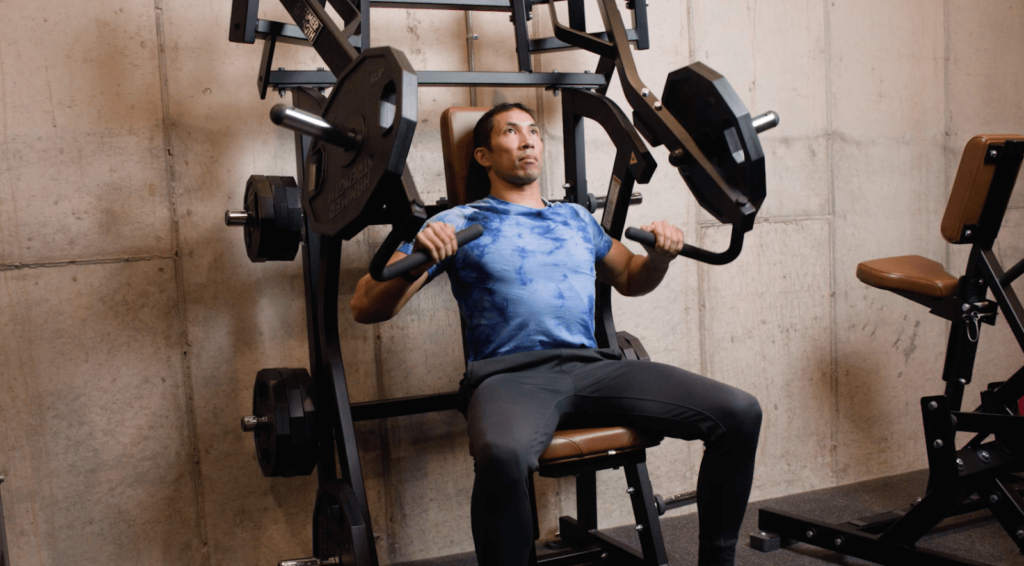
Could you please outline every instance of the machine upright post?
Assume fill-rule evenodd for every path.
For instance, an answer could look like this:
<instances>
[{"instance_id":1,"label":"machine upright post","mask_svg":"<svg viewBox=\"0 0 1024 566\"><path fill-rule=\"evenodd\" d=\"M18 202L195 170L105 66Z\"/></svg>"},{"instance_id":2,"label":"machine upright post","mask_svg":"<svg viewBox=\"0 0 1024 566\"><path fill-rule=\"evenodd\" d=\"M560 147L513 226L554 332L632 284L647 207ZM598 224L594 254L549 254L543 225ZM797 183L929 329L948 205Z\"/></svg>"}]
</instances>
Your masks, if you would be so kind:
<instances>
[{"instance_id":1,"label":"machine upright post","mask_svg":"<svg viewBox=\"0 0 1024 566\"><path fill-rule=\"evenodd\" d=\"M8 547L6 537L6 531L3 514L2 497L0 497L0 566L9 566L9 558ZM4 476L0 476L0 484L2 484L5 478Z\"/></svg>"}]
</instances>

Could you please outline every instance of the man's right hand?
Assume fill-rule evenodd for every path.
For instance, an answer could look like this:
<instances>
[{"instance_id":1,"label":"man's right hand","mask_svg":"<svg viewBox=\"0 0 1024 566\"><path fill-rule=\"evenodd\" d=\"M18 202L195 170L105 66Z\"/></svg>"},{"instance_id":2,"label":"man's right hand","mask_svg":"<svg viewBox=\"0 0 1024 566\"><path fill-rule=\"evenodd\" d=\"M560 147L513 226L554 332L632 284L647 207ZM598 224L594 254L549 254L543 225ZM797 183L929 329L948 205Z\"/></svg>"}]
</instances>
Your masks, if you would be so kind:
<instances>
[{"instance_id":1,"label":"man's right hand","mask_svg":"<svg viewBox=\"0 0 1024 566\"><path fill-rule=\"evenodd\" d=\"M362 277L356 286L356 290L350 303L354 321L366 324L386 321L394 317L419 289L425 284L426 278L421 276L433 265L455 254L458 248L454 226L439 222L427 224L416 236L413 251L423 250L431 256L431 261L410 271L415 281L402 277L385 282L377 282L368 274ZM389 265L407 256L404 252L396 251L389 260Z\"/></svg>"},{"instance_id":2,"label":"man's right hand","mask_svg":"<svg viewBox=\"0 0 1024 566\"><path fill-rule=\"evenodd\" d=\"M412 276L420 276L431 267L441 261L454 255L458 249L458 243L456 239L456 231L454 227L442 222L435 222L426 225L416 236L413 251L424 250L431 256L432 261L410 271Z\"/></svg>"}]
</instances>

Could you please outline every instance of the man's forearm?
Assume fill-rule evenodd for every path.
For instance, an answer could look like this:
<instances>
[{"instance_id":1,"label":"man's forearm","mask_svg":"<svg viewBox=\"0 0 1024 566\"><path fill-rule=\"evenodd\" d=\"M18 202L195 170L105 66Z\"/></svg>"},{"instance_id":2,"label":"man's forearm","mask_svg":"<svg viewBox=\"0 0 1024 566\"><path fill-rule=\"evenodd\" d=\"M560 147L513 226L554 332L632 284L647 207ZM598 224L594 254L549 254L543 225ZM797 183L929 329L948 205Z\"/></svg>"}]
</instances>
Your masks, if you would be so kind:
<instances>
[{"instance_id":1,"label":"man's forearm","mask_svg":"<svg viewBox=\"0 0 1024 566\"><path fill-rule=\"evenodd\" d=\"M353 318L356 322L367 324L386 321L396 315L410 298L425 284L425 276L421 275L415 282L410 282L401 277L385 282L376 281L368 274L361 278L357 284L355 294L350 302Z\"/></svg>"},{"instance_id":2,"label":"man's forearm","mask_svg":"<svg viewBox=\"0 0 1024 566\"><path fill-rule=\"evenodd\" d=\"M649 256L634 255L631 259L628 271L628 275L627 296L639 296L644 295L652 291L660 284L668 270L669 261Z\"/></svg>"}]
</instances>

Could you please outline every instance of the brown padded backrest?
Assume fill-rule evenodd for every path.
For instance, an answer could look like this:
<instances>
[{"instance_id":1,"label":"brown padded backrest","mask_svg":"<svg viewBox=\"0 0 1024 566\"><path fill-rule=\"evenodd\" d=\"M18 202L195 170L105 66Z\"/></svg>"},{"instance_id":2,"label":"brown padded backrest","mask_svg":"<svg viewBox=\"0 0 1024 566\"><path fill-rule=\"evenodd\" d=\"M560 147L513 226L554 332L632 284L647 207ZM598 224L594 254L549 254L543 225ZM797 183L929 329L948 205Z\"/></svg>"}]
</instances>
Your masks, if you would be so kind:
<instances>
[{"instance_id":1,"label":"brown padded backrest","mask_svg":"<svg viewBox=\"0 0 1024 566\"><path fill-rule=\"evenodd\" d=\"M441 125L442 147L447 188L449 202L454 206L468 203L485 197L487 193L479 194L479 190L472 194L467 194L466 179L474 148L472 142L473 130L478 120L489 109L476 107L451 107L442 112Z\"/></svg>"},{"instance_id":2,"label":"brown padded backrest","mask_svg":"<svg viewBox=\"0 0 1024 566\"><path fill-rule=\"evenodd\" d=\"M986 200L995 169L995 164L985 164L985 156L991 146L1000 146L1008 140L1024 140L1024 136L1014 135L995 135L987 134L973 137L966 145L956 176L941 226L941 234L949 243L960 243L964 227L978 223Z\"/></svg>"}]
</instances>

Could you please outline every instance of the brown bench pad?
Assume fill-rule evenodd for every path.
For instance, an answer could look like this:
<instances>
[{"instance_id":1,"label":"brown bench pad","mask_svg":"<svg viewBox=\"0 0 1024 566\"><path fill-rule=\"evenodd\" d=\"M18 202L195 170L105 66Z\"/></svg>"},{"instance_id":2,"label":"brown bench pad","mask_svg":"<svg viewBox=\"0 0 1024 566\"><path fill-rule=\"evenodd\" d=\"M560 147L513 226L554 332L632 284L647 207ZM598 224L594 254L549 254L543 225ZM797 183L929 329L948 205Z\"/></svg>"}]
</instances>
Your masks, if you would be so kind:
<instances>
[{"instance_id":1,"label":"brown bench pad","mask_svg":"<svg viewBox=\"0 0 1024 566\"><path fill-rule=\"evenodd\" d=\"M541 463L547 464L557 461L581 458L634 449L651 447L658 444L659 440L652 439L633 429L621 427L557 430L549 446L539 459Z\"/></svg>"},{"instance_id":2,"label":"brown bench pad","mask_svg":"<svg viewBox=\"0 0 1024 566\"><path fill-rule=\"evenodd\" d=\"M868 285L888 290L909 292L937 298L949 297L955 294L958 286L958 279L946 272L942 265L932 260L916 255L872 260L860 263L856 272L857 278Z\"/></svg>"}]
</instances>

